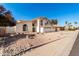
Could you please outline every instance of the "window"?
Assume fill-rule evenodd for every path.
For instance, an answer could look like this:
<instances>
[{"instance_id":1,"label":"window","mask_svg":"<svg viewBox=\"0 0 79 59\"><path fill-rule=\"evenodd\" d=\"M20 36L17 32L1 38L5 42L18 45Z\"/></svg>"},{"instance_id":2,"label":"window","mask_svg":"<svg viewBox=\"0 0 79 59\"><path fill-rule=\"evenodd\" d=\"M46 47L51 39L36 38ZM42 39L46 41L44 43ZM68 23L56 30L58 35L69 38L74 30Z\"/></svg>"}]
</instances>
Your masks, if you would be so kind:
<instances>
[{"instance_id":1,"label":"window","mask_svg":"<svg viewBox=\"0 0 79 59\"><path fill-rule=\"evenodd\" d=\"M47 19L46 21L45 19L45 25L49 24L48 23Z\"/></svg>"},{"instance_id":2,"label":"window","mask_svg":"<svg viewBox=\"0 0 79 59\"><path fill-rule=\"evenodd\" d=\"M43 24L43 20L40 21L41 27Z\"/></svg>"},{"instance_id":3,"label":"window","mask_svg":"<svg viewBox=\"0 0 79 59\"><path fill-rule=\"evenodd\" d=\"M32 31L35 32L35 24L32 24Z\"/></svg>"}]
</instances>

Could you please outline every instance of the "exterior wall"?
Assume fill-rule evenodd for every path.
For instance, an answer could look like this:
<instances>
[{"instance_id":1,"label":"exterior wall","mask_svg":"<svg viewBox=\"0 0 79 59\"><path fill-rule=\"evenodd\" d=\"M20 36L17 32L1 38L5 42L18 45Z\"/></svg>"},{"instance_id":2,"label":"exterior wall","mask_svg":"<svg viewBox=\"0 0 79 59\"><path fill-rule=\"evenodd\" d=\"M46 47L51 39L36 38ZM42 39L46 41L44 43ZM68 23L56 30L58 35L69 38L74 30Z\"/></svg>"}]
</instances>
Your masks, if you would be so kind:
<instances>
[{"instance_id":1,"label":"exterior wall","mask_svg":"<svg viewBox=\"0 0 79 59\"><path fill-rule=\"evenodd\" d=\"M44 22L43 20L43 25L41 27L40 20L42 19L38 19L36 20L37 22L36 32L38 33L40 32L43 33L44 31Z\"/></svg>"},{"instance_id":2,"label":"exterior wall","mask_svg":"<svg viewBox=\"0 0 79 59\"><path fill-rule=\"evenodd\" d=\"M16 33L16 26L12 26L14 27L6 27L6 33Z\"/></svg>"},{"instance_id":3,"label":"exterior wall","mask_svg":"<svg viewBox=\"0 0 79 59\"><path fill-rule=\"evenodd\" d=\"M49 21L45 19L42 19L39 18L33 21L35 21L34 25L35 23L35 32L39 33L48 32L55 31L52 27ZM33 32L33 28L32 23L34 22L30 21L21 21L21 23L16 24L16 33L31 32ZM28 31L23 31L23 25L26 24L27 24L28 28ZM43 21L42 26L41 23L41 19ZM46 21L48 21L48 22L47 26L46 23L45 25Z\"/></svg>"},{"instance_id":4,"label":"exterior wall","mask_svg":"<svg viewBox=\"0 0 79 59\"><path fill-rule=\"evenodd\" d=\"M48 24L46 26L45 24L45 20L43 21L44 27L43 25L44 29L44 32L50 32L55 31L53 27L52 29L52 26L48 20Z\"/></svg>"},{"instance_id":5,"label":"exterior wall","mask_svg":"<svg viewBox=\"0 0 79 59\"><path fill-rule=\"evenodd\" d=\"M39 19L37 19L37 30L38 34L39 32L43 33L44 32L48 32L55 31L52 27L50 23L48 22L47 26L45 23L46 19L43 19L42 18L43 22L43 26L40 25L40 21L41 19Z\"/></svg>"},{"instance_id":6,"label":"exterior wall","mask_svg":"<svg viewBox=\"0 0 79 59\"><path fill-rule=\"evenodd\" d=\"M69 26L65 26L65 30L69 30Z\"/></svg>"},{"instance_id":7,"label":"exterior wall","mask_svg":"<svg viewBox=\"0 0 79 59\"><path fill-rule=\"evenodd\" d=\"M37 19L37 27L36 32L39 33L39 32L43 33L44 32L44 28L45 24L44 20L42 18L43 24L41 27L40 20L42 19Z\"/></svg>"},{"instance_id":8,"label":"exterior wall","mask_svg":"<svg viewBox=\"0 0 79 59\"><path fill-rule=\"evenodd\" d=\"M50 27L47 28L44 28L44 32L54 32L56 30Z\"/></svg>"},{"instance_id":9,"label":"exterior wall","mask_svg":"<svg viewBox=\"0 0 79 59\"><path fill-rule=\"evenodd\" d=\"M22 23L16 24L16 33L20 33L27 32L32 32L32 23L33 22L27 21ZM23 31L23 26L25 23L28 27L28 31Z\"/></svg>"},{"instance_id":10,"label":"exterior wall","mask_svg":"<svg viewBox=\"0 0 79 59\"><path fill-rule=\"evenodd\" d=\"M61 29L62 28L57 28L57 31L60 31Z\"/></svg>"},{"instance_id":11,"label":"exterior wall","mask_svg":"<svg viewBox=\"0 0 79 59\"><path fill-rule=\"evenodd\" d=\"M6 31L6 27L0 27L0 37L5 35Z\"/></svg>"},{"instance_id":12,"label":"exterior wall","mask_svg":"<svg viewBox=\"0 0 79 59\"><path fill-rule=\"evenodd\" d=\"M16 33L16 27L15 26L13 27L0 27L0 36L3 36L7 33Z\"/></svg>"},{"instance_id":13,"label":"exterior wall","mask_svg":"<svg viewBox=\"0 0 79 59\"><path fill-rule=\"evenodd\" d=\"M36 32L39 33L40 31L40 23L39 19L37 19L37 23Z\"/></svg>"}]
</instances>

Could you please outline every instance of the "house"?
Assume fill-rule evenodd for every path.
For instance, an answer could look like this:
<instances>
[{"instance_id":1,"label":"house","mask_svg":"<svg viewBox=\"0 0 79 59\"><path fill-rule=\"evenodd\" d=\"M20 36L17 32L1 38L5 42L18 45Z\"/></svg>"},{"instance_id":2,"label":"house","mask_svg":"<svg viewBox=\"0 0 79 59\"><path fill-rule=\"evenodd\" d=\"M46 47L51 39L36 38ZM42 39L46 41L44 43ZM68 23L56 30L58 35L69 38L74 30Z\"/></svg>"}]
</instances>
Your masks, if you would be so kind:
<instances>
[{"instance_id":1,"label":"house","mask_svg":"<svg viewBox=\"0 0 79 59\"><path fill-rule=\"evenodd\" d=\"M66 25L65 28L66 31L71 30L77 30L78 28L74 26Z\"/></svg>"},{"instance_id":2,"label":"house","mask_svg":"<svg viewBox=\"0 0 79 59\"><path fill-rule=\"evenodd\" d=\"M63 26L53 25L53 29L55 29L55 31L61 31L65 30L65 27Z\"/></svg>"},{"instance_id":3,"label":"house","mask_svg":"<svg viewBox=\"0 0 79 59\"><path fill-rule=\"evenodd\" d=\"M47 18L43 17L38 17L40 18L36 18L32 20L27 20L29 21L25 20L21 20L17 21L15 26L7 26L2 29L4 30L0 30L0 33L4 34L2 33L3 31L5 35L5 33L26 33L30 32L33 33L31 32L41 33L48 32L55 31L55 30L52 26L50 22Z\"/></svg>"},{"instance_id":4,"label":"house","mask_svg":"<svg viewBox=\"0 0 79 59\"><path fill-rule=\"evenodd\" d=\"M54 31L54 30L51 25L51 24L48 19L47 19L43 17L39 17L39 18L34 19L30 21L25 21L19 20L21 21L17 21L16 28L16 33L20 33L33 32L38 32L36 33L42 32L40 33L47 32Z\"/></svg>"}]
</instances>

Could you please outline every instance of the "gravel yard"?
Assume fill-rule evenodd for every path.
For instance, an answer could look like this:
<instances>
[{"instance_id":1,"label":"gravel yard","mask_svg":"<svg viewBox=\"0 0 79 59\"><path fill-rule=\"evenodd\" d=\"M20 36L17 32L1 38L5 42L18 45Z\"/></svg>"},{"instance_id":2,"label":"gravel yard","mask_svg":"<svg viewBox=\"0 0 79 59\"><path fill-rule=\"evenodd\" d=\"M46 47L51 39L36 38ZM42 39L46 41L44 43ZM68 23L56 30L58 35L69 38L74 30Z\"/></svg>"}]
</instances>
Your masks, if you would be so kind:
<instances>
[{"instance_id":1,"label":"gravel yard","mask_svg":"<svg viewBox=\"0 0 79 59\"><path fill-rule=\"evenodd\" d=\"M55 41L45 45L39 47L34 49L31 49L31 50L24 53L23 56L68 56L76 39L78 32L74 32L73 31L69 32L60 32L54 33L50 33L48 37L51 36L53 40L54 39L61 39L56 41Z\"/></svg>"},{"instance_id":2,"label":"gravel yard","mask_svg":"<svg viewBox=\"0 0 79 59\"><path fill-rule=\"evenodd\" d=\"M22 36L20 35L16 38L15 39L16 36L11 38L11 36L9 40L8 38L9 41L7 43L7 39L6 42L3 47L3 50L1 48L0 50L2 54L2 50L3 52L3 54L4 56L8 55L8 56L12 55L16 55L31 56L37 56L37 55L39 56L42 55L40 56L45 55L46 56L47 55L51 56L52 54L52 56L57 55L68 55L69 54L75 40L78 33L78 31L62 31L58 32L53 32L41 34L42 33L38 34L35 34L34 38L27 38L26 34L25 36L24 34L24 38L22 34Z\"/></svg>"}]
</instances>

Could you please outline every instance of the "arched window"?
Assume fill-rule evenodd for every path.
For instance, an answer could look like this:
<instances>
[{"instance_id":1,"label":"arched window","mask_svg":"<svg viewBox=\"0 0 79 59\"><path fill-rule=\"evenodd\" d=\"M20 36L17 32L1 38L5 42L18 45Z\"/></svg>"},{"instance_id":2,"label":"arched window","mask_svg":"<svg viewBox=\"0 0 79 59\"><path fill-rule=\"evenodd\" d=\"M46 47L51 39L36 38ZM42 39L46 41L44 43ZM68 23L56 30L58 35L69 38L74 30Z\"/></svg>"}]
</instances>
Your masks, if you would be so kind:
<instances>
[{"instance_id":1,"label":"arched window","mask_svg":"<svg viewBox=\"0 0 79 59\"><path fill-rule=\"evenodd\" d=\"M23 27L23 31L28 31L28 27L27 24L24 24Z\"/></svg>"}]
</instances>

